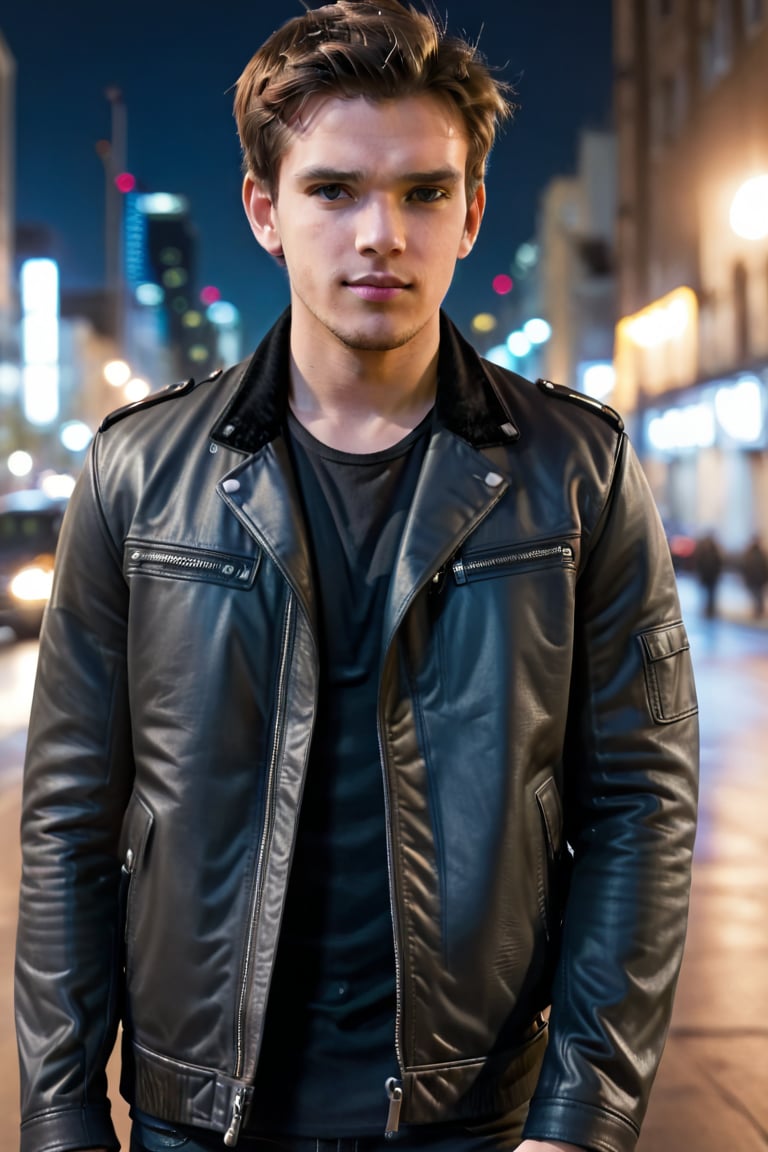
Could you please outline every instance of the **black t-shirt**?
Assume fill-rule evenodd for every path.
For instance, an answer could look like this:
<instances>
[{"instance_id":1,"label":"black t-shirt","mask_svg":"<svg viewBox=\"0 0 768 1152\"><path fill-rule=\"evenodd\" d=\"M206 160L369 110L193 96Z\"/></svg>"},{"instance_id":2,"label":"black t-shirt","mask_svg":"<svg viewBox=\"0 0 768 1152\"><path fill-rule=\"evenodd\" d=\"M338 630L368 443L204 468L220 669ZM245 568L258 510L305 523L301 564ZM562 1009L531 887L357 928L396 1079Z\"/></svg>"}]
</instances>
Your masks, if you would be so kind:
<instances>
[{"instance_id":1,"label":"black t-shirt","mask_svg":"<svg viewBox=\"0 0 768 1152\"><path fill-rule=\"evenodd\" d=\"M398 1074L394 1045L395 1013L395 968L388 874L383 784L377 732L377 694L382 644L383 612L394 560L429 438L431 415L393 448L361 456L330 449L289 416L288 435L314 558L321 662L320 697L289 888L248 1130L324 1137L360 1136L382 1132L387 1113L386 1078Z\"/></svg>"}]
</instances>

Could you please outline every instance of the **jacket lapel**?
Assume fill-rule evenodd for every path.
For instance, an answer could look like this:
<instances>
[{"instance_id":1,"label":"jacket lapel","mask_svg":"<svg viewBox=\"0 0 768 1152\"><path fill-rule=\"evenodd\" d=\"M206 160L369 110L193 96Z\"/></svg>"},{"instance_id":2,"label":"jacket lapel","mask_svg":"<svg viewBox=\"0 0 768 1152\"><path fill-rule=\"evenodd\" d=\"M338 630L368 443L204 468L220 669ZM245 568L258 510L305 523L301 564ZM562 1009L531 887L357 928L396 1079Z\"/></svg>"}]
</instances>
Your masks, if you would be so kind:
<instances>
[{"instance_id":1,"label":"jacket lapel","mask_svg":"<svg viewBox=\"0 0 768 1152\"><path fill-rule=\"evenodd\" d=\"M305 613L314 627L316 614L309 546L301 512L301 505L285 441L280 435L240 464L219 483L218 490L225 502L251 535L279 568L304 606Z\"/></svg>"},{"instance_id":2,"label":"jacket lapel","mask_svg":"<svg viewBox=\"0 0 768 1152\"><path fill-rule=\"evenodd\" d=\"M433 433L421 471L412 506L403 531L393 571L385 613L384 634L386 647L415 595L435 576L468 536L509 489L509 479L495 468L487 456L447 429L438 427Z\"/></svg>"}]
</instances>

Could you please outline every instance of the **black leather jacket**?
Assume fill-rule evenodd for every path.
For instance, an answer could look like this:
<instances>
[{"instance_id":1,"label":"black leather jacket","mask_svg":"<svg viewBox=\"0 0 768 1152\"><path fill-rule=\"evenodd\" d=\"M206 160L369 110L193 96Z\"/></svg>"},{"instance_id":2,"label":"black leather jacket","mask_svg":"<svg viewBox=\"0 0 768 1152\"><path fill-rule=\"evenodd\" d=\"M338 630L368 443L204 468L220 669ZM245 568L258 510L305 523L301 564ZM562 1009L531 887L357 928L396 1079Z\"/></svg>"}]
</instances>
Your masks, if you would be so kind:
<instances>
[{"instance_id":1,"label":"black leather jacket","mask_svg":"<svg viewBox=\"0 0 768 1152\"><path fill-rule=\"evenodd\" d=\"M379 736L386 806L397 995L396 1040L403 1122L423 1123L512 1107L536 1088L525 1134L623 1152L633 1147L665 1036L684 937L695 817L697 722L691 667L666 542L638 462L613 412L543 381L536 386L479 359L444 318L434 431L396 560L382 637ZM310 557L282 429L286 400L288 317L283 318L249 362L202 383L181 385L105 420L67 513L43 637L29 742L23 817L24 865L17 963L17 1009L22 1068L23 1152L115 1144L105 1090L105 1064L123 1016L123 1090L145 1112L237 1136L238 1119L250 1103L316 708L318 667ZM531 1022L551 1002L549 1030Z\"/></svg>"}]
</instances>

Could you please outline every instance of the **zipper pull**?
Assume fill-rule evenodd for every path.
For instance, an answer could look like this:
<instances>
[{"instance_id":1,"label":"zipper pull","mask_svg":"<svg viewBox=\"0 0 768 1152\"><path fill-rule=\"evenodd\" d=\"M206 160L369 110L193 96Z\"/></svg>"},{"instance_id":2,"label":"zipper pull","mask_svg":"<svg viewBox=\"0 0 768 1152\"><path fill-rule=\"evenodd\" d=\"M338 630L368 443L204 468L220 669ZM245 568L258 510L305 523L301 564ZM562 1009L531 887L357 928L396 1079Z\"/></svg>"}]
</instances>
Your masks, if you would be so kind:
<instances>
[{"instance_id":1,"label":"zipper pull","mask_svg":"<svg viewBox=\"0 0 768 1152\"><path fill-rule=\"evenodd\" d=\"M445 579L446 566L442 566L432 577L430 591L434 595L439 595L442 591Z\"/></svg>"},{"instance_id":2,"label":"zipper pull","mask_svg":"<svg viewBox=\"0 0 768 1152\"><path fill-rule=\"evenodd\" d=\"M403 1096L402 1083L393 1077L389 1077L385 1084L389 1102L389 1106L386 1126L384 1134L385 1139L393 1139L398 1133Z\"/></svg>"},{"instance_id":3,"label":"zipper pull","mask_svg":"<svg viewBox=\"0 0 768 1152\"><path fill-rule=\"evenodd\" d=\"M237 1144L241 1127L243 1120L243 1104L246 1092L244 1088L239 1088L235 1094L233 1101L230 1125L224 1137L224 1144L228 1147L233 1147Z\"/></svg>"},{"instance_id":4,"label":"zipper pull","mask_svg":"<svg viewBox=\"0 0 768 1152\"><path fill-rule=\"evenodd\" d=\"M467 583L467 577L466 572L462 558L458 557L452 564L452 571L456 584L462 585Z\"/></svg>"}]
</instances>

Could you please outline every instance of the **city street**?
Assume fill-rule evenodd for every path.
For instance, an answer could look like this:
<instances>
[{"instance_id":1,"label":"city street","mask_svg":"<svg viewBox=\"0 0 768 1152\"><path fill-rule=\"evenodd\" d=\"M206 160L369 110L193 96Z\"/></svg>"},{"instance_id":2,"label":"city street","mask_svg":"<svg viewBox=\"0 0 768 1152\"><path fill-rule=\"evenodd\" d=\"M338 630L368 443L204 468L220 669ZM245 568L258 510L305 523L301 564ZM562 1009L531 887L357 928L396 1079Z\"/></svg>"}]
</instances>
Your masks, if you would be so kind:
<instances>
[{"instance_id":1,"label":"city street","mask_svg":"<svg viewBox=\"0 0 768 1152\"><path fill-rule=\"evenodd\" d=\"M700 618L697 590L683 579L681 593L697 674L703 738L701 811L689 938L672 1028L639 1152L679 1152L687 1147L698 1152L753 1152L768 1147L768 1095L764 1073L768 1065L768 822L768 626L752 624L738 587L725 585L721 619L706 622ZM19 787L27 718L37 652L35 643L12 644L0 635L0 843L2 847L0 879L0 1149L17 1148L18 1087L12 1021L11 982L18 862ZM119 1100L116 1106L121 1133L126 1133L125 1108Z\"/></svg>"}]
</instances>

